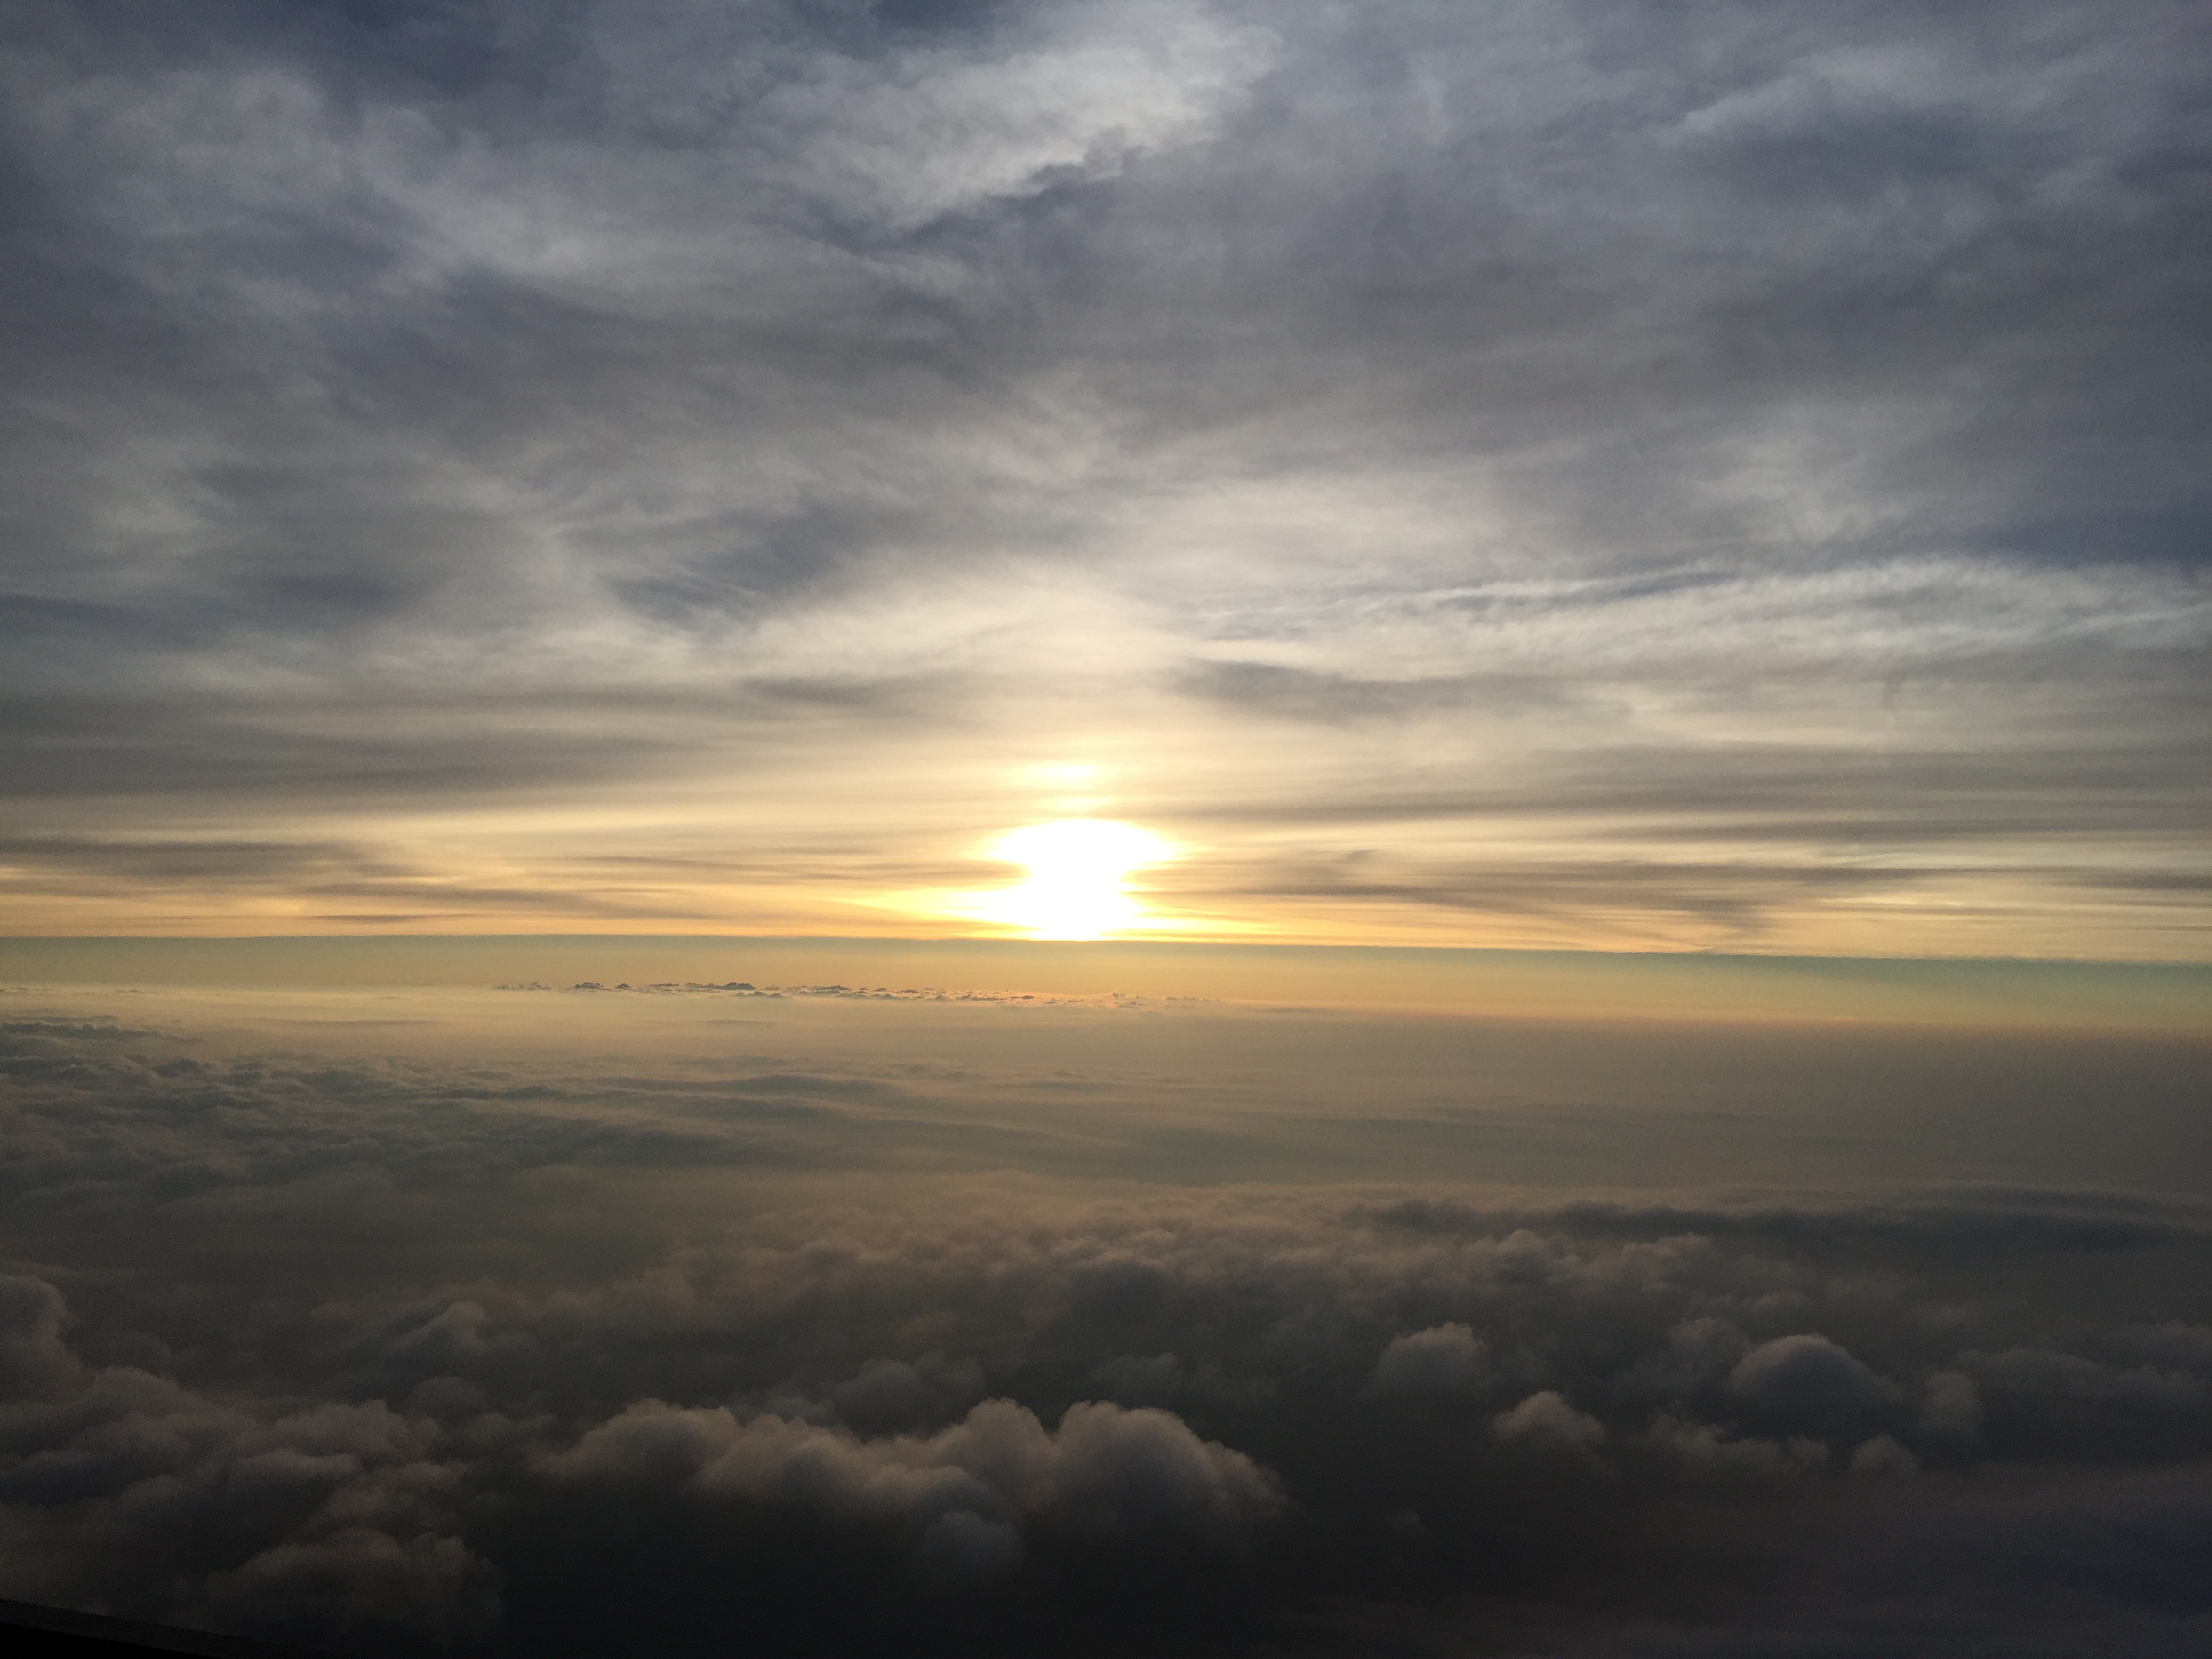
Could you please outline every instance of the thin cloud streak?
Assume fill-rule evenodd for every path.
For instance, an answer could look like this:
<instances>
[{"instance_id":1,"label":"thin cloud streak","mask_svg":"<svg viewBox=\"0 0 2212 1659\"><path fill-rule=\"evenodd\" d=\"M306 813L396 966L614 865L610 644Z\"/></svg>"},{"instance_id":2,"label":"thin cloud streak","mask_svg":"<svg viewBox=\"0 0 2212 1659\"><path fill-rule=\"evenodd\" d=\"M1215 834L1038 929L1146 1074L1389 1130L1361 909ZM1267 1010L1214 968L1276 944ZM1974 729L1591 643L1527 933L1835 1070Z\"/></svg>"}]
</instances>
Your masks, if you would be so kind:
<instances>
[{"instance_id":1,"label":"thin cloud streak","mask_svg":"<svg viewBox=\"0 0 2212 1659\"><path fill-rule=\"evenodd\" d=\"M921 8L196 9L191 19L29 3L0 62L10 177L3 583L10 889L33 931L264 931L389 913L396 927L566 927L649 916L672 930L926 933L961 924L896 908L1005 830L1056 816L1132 822L1188 848L1151 902L1186 933L1470 943L2203 957L2208 645L2202 154L2191 137L2203 46L2174 9L1592 8L1535 1L1485 11L1217 6ZM1050 765L1097 768L1081 793L1039 784Z\"/></svg>"}]
</instances>

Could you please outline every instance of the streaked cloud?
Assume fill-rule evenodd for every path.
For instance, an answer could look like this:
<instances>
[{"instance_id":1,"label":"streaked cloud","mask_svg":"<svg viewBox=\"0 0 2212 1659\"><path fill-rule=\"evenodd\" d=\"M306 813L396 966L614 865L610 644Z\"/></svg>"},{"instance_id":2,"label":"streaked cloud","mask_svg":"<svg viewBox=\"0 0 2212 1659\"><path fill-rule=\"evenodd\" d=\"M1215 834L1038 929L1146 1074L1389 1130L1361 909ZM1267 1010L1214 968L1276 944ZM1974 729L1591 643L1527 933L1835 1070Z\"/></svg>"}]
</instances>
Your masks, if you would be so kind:
<instances>
[{"instance_id":1,"label":"streaked cloud","mask_svg":"<svg viewBox=\"0 0 2212 1659\"><path fill-rule=\"evenodd\" d=\"M27 4L4 56L13 177L5 543L11 857L25 926L59 931L397 926L874 932L930 928L886 896L956 885L967 848L1054 814L1127 821L1188 848L1146 902L1198 933L1475 943L2202 957L2207 634L2196 97L2202 46L2169 9L2031 7L2000 25L1870 3L1805 11L1203 6L374 8L276 15L241 0L177 20ZM58 848L98 842L116 884L57 887ZM1098 768L1072 811L1038 768Z\"/></svg>"}]
</instances>

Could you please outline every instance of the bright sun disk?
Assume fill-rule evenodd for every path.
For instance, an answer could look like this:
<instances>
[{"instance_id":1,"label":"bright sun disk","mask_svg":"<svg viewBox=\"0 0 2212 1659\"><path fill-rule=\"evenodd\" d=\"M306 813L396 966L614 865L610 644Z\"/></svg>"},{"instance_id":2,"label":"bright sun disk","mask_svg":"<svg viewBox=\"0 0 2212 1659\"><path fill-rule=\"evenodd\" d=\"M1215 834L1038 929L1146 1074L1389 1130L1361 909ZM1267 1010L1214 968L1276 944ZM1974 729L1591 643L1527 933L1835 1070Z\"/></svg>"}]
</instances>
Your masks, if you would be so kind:
<instances>
[{"instance_id":1,"label":"bright sun disk","mask_svg":"<svg viewBox=\"0 0 2212 1659\"><path fill-rule=\"evenodd\" d=\"M1141 925L1146 914L1126 884L1132 871L1173 858L1175 848L1163 838L1132 825L1104 820L1068 819L1024 826L996 837L985 849L990 857L1027 867L1027 879L993 896L987 909L990 918L1024 929L1037 939L1081 940L1096 939Z\"/></svg>"}]
</instances>

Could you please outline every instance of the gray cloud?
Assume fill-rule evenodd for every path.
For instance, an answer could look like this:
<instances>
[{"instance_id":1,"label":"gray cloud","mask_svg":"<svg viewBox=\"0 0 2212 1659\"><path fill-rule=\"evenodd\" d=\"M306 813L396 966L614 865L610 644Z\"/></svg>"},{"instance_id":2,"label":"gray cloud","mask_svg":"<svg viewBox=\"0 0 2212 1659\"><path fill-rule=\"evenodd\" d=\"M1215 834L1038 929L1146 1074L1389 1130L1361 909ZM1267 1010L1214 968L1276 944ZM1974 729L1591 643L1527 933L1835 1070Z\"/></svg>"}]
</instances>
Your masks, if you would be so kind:
<instances>
[{"instance_id":1,"label":"gray cloud","mask_svg":"<svg viewBox=\"0 0 2212 1659\"><path fill-rule=\"evenodd\" d=\"M2197 919L2206 617L2202 407L2200 41L2157 4L1933 15L1875 3L1784 11L1526 3L1485 15L1169 3L1139 8L563 7L197 8L191 21L53 1L22 6L8 48L7 471L10 783L33 842L81 835L89 810L118 843L320 843L405 865L410 810L663 801L739 778L718 839L757 858L872 822L888 761L936 745L865 878L887 888L1037 807L979 783L1009 753L1115 759L1115 808L1275 876L1193 882L1220 902L1316 896L1289 871L1354 854L1333 813L1458 825L1479 869L1519 878L1497 813L1586 870L1591 844L1698 839L1753 884L1778 843L1831 883L1662 907L1657 935L1802 939L1904 901L1996 905L2007 949L2057 950L2057 923L2131 887ZM582 862L615 850L686 859L690 838L652 815L620 830L461 845L470 912L616 915L745 916L764 883L633 895ZM1359 918L1587 944L1650 901L1597 870L1598 907L1501 908L1492 882L1440 878L1398 825L1395 877L1325 896ZM280 897L283 874L210 863L173 880L161 902L202 917ZM2117 900L2079 953L2195 955L2194 934ZM310 907L324 917L439 914L398 888ZM58 927L99 895L34 889ZM1942 889L1864 876L1866 848Z\"/></svg>"},{"instance_id":2,"label":"gray cloud","mask_svg":"<svg viewBox=\"0 0 2212 1659\"><path fill-rule=\"evenodd\" d=\"M1488 1370L1484 1346L1467 1325L1455 1322L1395 1338L1380 1356L1367 1385L1370 1391L1380 1395L1466 1389L1483 1380Z\"/></svg>"},{"instance_id":3,"label":"gray cloud","mask_svg":"<svg viewBox=\"0 0 2212 1659\"><path fill-rule=\"evenodd\" d=\"M1605 1438L1607 1430L1595 1418L1575 1410L1559 1392L1547 1389L1534 1394L1492 1419L1492 1434L1502 1441L1585 1452Z\"/></svg>"},{"instance_id":4,"label":"gray cloud","mask_svg":"<svg viewBox=\"0 0 2212 1659\"><path fill-rule=\"evenodd\" d=\"M1801 1424L1816 1424L1863 1415L1898 1398L1899 1389L1842 1347L1818 1334L1801 1334L1777 1339L1751 1350L1733 1368L1727 1381L1729 1393L1761 1414Z\"/></svg>"},{"instance_id":5,"label":"gray cloud","mask_svg":"<svg viewBox=\"0 0 2212 1659\"><path fill-rule=\"evenodd\" d=\"M562 1480L681 1480L704 1492L761 1502L789 1502L840 1516L901 1520L915 1527L925 1557L958 1544L969 1555L981 1541L970 1522L945 1533L939 1523L960 1513L1002 1526L1027 1514L1095 1541L1249 1550L1283 1505L1278 1480L1241 1453L1196 1437L1179 1418L1152 1407L1126 1409L1108 1402L1079 1402L1067 1409L1057 1431L1047 1431L1029 1410L1005 1400L979 1403L957 1425L927 1438L859 1440L848 1433L763 1414L741 1425L727 1411L679 1413L655 1401L638 1403L549 1461L547 1471Z\"/></svg>"},{"instance_id":6,"label":"gray cloud","mask_svg":"<svg viewBox=\"0 0 2212 1659\"><path fill-rule=\"evenodd\" d=\"M739 1611L769 1651L907 1637L927 1650L1031 1651L1092 1628L1110 1644L1272 1642L1289 1651L1360 1651L1378 1619L1422 1641L1699 1652L1781 1642L1933 1653L1960 1621L2057 1653L2104 1651L2120 1629L2185 1652L2203 1615L2146 1538L2195 1538L2212 1425L2212 1335L2200 1300L2212 1230L2195 1186L2163 1193L1865 1180L1827 1195L1657 1190L1647 1200L1441 1177L1422 1141L1387 1176L1347 1179L1345 1139L1311 1145L1274 1180L1193 1181L1194 1122L1170 1123L1163 1162L1118 1165L1104 1152L1160 1088L1192 1090L1201 1122L1243 1110L1239 1029L1279 1049L1289 1030L1263 1015L1205 1016L1203 1074L1158 1011L808 998L493 998L458 1029L379 990L324 1003L132 993L132 1024L27 1002L6 1034L0 1216L0 1510L11 1594L370 1650L599 1651L617 1630L653 1652L713 1651ZM1670 1038L1644 1037L1627 1103L1555 1109L1570 1136L1655 1115L1681 1134L1712 1108L1705 1050L1686 1050L1700 1104L1656 1104L1648 1091ZM1402 1139L1421 1074L1419 1021L1389 1024L1401 1060L1354 1114L1367 1143ZM2072 1575L2063 1607L2022 1589L2056 1559ZM762 1011L755 1024L670 1023L730 1006ZM1028 1082L1079 1065L1089 1087L1053 1094ZM551 1034L591 1018L608 1053ZM1741 1068L1756 1063L1741 1032L1717 1038ZM1372 1028L1332 1036L1360 1065ZM1889 1088L1922 1062L1887 1047Z\"/></svg>"}]
</instances>

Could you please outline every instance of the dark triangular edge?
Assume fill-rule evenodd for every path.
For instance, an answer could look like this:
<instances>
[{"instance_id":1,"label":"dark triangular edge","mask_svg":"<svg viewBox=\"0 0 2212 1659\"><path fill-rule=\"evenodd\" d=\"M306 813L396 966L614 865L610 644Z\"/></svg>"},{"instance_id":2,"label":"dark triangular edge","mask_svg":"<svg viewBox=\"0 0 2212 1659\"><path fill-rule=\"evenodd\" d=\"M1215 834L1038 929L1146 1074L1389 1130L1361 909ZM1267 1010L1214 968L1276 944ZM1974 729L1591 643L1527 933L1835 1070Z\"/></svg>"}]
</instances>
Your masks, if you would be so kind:
<instances>
[{"instance_id":1,"label":"dark triangular edge","mask_svg":"<svg viewBox=\"0 0 2212 1659\"><path fill-rule=\"evenodd\" d=\"M88 1656L112 1650L199 1656L204 1659L327 1659L326 1650L269 1643L255 1639L115 1618L0 1598L0 1643L9 1632L39 1631L60 1638L81 1638L81 1645L55 1644L56 1652L84 1652Z\"/></svg>"}]
</instances>

